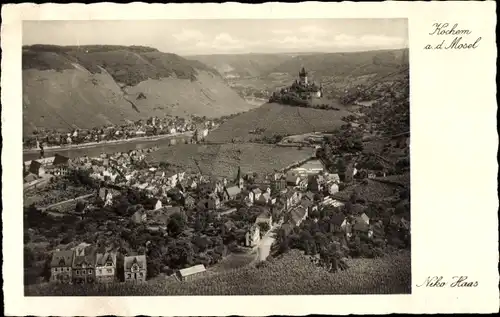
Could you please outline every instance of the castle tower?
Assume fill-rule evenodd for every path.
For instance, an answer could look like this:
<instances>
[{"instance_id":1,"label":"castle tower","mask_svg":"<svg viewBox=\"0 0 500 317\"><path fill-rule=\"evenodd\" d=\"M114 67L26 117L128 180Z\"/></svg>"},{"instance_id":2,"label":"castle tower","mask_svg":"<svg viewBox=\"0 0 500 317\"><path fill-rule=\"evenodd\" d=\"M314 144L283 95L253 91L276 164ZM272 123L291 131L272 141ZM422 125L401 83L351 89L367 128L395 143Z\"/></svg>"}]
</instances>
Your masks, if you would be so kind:
<instances>
[{"instance_id":1,"label":"castle tower","mask_svg":"<svg viewBox=\"0 0 500 317\"><path fill-rule=\"evenodd\" d=\"M308 83L307 73L304 67L302 67L301 71L299 73L299 80L300 84L305 85L309 84Z\"/></svg>"}]
</instances>

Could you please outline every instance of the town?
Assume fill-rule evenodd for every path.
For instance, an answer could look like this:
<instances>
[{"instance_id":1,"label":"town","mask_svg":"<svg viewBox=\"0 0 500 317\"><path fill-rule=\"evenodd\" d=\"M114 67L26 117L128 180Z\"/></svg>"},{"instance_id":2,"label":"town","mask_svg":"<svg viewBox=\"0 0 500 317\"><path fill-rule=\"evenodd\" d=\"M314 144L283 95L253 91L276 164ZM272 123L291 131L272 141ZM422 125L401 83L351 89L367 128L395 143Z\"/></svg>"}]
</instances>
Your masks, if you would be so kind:
<instances>
[{"instance_id":1,"label":"town","mask_svg":"<svg viewBox=\"0 0 500 317\"><path fill-rule=\"evenodd\" d=\"M101 143L123 141L158 136L168 136L191 132L193 141L199 141L207 135L209 130L215 128L226 119L224 117L213 120L192 116L190 120L180 117L173 118L169 117L160 118L158 117L151 117L146 120L140 120L119 126L109 125L101 128L85 129L77 129L73 128L69 125L68 131L40 129L36 131L33 135L25 136L23 143L23 149L43 150L47 148L61 147L75 145L88 145L94 143Z\"/></svg>"},{"instance_id":2,"label":"town","mask_svg":"<svg viewBox=\"0 0 500 317\"><path fill-rule=\"evenodd\" d=\"M295 68L292 77L266 89L267 103L206 116L154 116L121 124L116 123L88 129L67 124L68 128L37 128L25 134L23 171L24 185L24 278L26 295L138 295L288 294L299 293L310 278L323 284L320 288L308 288L307 292L348 293L354 288L352 278L362 277L356 285L370 293L408 292L409 252L411 248L409 130L409 76L407 67L391 66L390 71L371 80L340 86L332 75L324 76L301 65ZM199 86L194 76L183 84ZM263 288L259 286L265 280L274 283ZM226 89L226 82L220 82L217 89ZM366 266L376 274L365 274ZM293 283L287 283L292 276L299 279ZM222 80L212 73L212 81ZM331 93L344 90L340 97Z\"/></svg>"},{"instance_id":3,"label":"town","mask_svg":"<svg viewBox=\"0 0 500 317\"><path fill-rule=\"evenodd\" d=\"M362 164L327 171L321 156L308 160L302 165L278 172L262 175L255 173L247 174L240 169L232 178L204 175L199 172L179 170L167 163L148 163L147 157L159 149L155 147L124 153L102 154L97 157L78 157L73 159L57 154L53 157L27 162L23 166L25 178L26 238L30 241L51 236L56 229L59 243L49 238L50 244L65 245L66 249L58 248L39 253L25 250L32 261L26 269L40 274L39 269L48 271L31 283L45 279L53 283L99 283L145 281L161 273L168 274L180 281L199 275L231 254L253 254L257 261L265 261L270 253L286 252L289 248L303 249L308 254L317 254L316 245L303 225L308 218L320 225L325 225L341 254L373 257L381 254L388 243L386 231L390 231L392 245L404 247L409 243L410 223L408 199L409 173L391 176L383 172L368 169ZM344 269L343 257L336 260L334 269L331 262L326 264L331 270ZM172 258L159 257L165 247ZM44 261L43 265L34 270L35 263ZM380 212L383 207L397 206L384 212ZM166 246L158 245L159 240L167 241ZM307 235L297 240L297 232ZM70 223L76 230L66 229Z\"/></svg>"}]
</instances>

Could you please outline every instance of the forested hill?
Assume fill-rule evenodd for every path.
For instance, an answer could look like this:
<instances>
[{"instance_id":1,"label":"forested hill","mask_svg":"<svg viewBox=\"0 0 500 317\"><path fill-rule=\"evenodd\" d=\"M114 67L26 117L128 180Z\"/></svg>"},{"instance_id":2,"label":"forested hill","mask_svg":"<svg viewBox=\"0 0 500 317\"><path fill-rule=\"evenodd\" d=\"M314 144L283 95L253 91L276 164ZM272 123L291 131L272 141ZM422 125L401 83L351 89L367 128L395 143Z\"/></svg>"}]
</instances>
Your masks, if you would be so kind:
<instances>
[{"instance_id":1,"label":"forested hill","mask_svg":"<svg viewBox=\"0 0 500 317\"><path fill-rule=\"evenodd\" d=\"M172 53L164 53L153 48L137 46L110 46L106 45L74 46L34 45L22 48L24 130L26 134L37 128L67 128L69 124L81 128L90 128L107 124L117 124L157 116L171 115L186 116L192 115L214 117L246 111L251 108L240 96L227 85L217 71L196 60L189 60Z\"/></svg>"}]
</instances>

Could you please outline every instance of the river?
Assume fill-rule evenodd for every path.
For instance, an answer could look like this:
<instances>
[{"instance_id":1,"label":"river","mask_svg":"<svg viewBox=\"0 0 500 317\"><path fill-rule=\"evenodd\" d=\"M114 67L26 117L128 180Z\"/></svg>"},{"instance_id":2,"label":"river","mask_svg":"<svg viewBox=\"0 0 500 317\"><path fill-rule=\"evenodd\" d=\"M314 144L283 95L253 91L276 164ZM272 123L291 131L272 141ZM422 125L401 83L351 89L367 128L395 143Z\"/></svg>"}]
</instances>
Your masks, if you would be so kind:
<instances>
[{"instance_id":1,"label":"river","mask_svg":"<svg viewBox=\"0 0 500 317\"><path fill-rule=\"evenodd\" d=\"M120 152L127 152L131 150L138 149L149 148L155 146L168 146L174 140L178 143L182 142L185 139L190 139L192 135L192 131L184 134L172 136L168 136L152 139L146 139L124 140L124 142L116 143L105 143L95 144L88 146L59 148L45 149L45 157L50 157L55 155L56 153L71 158L83 156L91 156L89 157L97 156L102 153L110 154ZM23 152L23 162L39 159L39 150L28 150Z\"/></svg>"}]
</instances>

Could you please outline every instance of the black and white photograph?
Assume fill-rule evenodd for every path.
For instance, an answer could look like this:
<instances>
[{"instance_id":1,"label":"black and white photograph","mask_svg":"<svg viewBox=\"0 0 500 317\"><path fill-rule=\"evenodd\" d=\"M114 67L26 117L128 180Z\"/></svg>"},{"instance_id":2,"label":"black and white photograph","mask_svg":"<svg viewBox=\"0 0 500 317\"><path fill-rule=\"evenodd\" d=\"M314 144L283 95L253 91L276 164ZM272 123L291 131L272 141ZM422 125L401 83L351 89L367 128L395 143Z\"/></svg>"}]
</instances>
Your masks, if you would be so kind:
<instances>
[{"instance_id":1,"label":"black and white photograph","mask_svg":"<svg viewBox=\"0 0 500 317\"><path fill-rule=\"evenodd\" d=\"M22 22L23 247L25 296L126 296L412 294L410 172L410 78L408 18L313 18L309 19L176 19L148 20L42 20Z\"/></svg>"}]
</instances>

